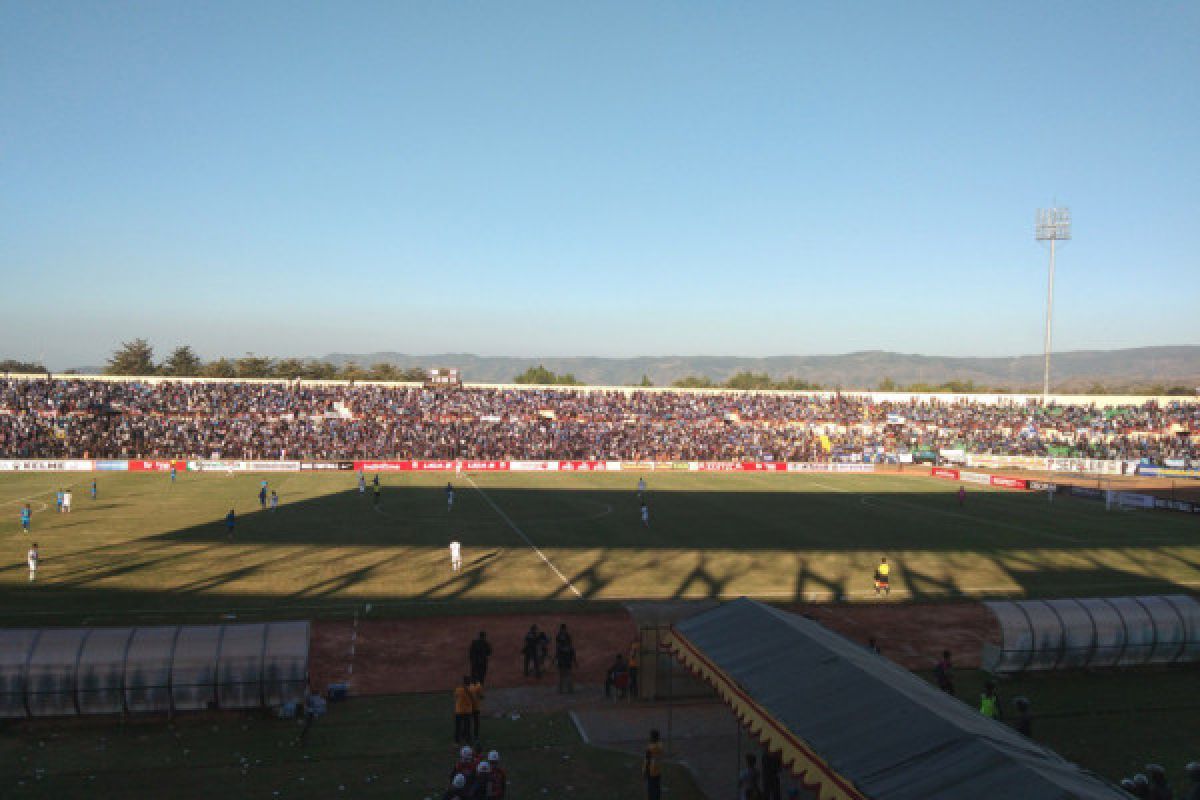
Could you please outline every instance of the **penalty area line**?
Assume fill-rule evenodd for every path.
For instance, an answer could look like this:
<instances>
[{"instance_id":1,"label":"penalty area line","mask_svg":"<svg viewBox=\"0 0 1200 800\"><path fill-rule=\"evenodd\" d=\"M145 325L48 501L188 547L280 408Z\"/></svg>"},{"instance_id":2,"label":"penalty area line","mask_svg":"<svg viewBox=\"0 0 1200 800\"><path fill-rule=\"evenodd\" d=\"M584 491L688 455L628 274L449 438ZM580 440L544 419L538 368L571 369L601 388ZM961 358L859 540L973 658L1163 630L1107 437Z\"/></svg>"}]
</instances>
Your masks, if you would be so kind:
<instances>
[{"instance_id":1,"label":"penalty area line","mask_svg":"<svg viewBox=\"0 0 1200 800\"><path fill-rule=\"evenodd\" d=\"M563 573L559 570L522 530L490 497L484 490L475 483L471 476L467 474L466 479L471 485L485 500L488 504L507 524L512 530L518 534L521 538L576 596L582 599L583 595Z\"/></svg>"}]
</instances>

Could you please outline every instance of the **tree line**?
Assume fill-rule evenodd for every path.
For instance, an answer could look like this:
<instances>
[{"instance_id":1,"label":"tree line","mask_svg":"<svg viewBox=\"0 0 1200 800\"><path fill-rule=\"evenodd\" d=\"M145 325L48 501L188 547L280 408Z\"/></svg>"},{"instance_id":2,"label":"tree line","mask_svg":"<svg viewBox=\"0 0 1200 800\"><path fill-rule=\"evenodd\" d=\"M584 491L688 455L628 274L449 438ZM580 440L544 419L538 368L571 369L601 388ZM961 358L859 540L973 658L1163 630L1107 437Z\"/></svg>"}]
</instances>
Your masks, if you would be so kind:
<instances>
[{"instance_id":1,"label":"tree line","mask_svg":"<svg viewBox=\"0 0 1200 800\"><path fill-rule=\"evenodd\" d=\"M122 343L108 360L104 372L109 375L226 378L337 380L424 381L428 378L427 370L418 367L402 368L383 362L364 367L352 361L340 366L319 360L288 358L279 359L249 354L240 358L220 358L204 362L190 346L184 345L174 348L164 361L156 362L153 348L144 338Z\"/></svg>"}]
</instances>

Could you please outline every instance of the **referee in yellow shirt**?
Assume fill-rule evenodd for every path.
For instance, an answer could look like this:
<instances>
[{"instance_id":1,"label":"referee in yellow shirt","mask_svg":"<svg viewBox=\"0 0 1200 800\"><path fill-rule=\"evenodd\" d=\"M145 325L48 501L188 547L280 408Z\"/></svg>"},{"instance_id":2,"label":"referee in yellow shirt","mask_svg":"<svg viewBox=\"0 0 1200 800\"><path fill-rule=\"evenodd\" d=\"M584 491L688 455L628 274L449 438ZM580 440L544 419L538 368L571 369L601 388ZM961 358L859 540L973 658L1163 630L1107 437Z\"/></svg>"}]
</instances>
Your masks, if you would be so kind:
<instances>
[{"instance_id":1,"label":"referee in yellow shirt","mask_svg":"<svg viewBox=\"0 0 1200 800\"><path fill-rule=\"evenodd\" d=\"M888 595L890 591L890 567L887 562L887 558L883 557L876 569L874 578L875 590L877 596L881 594Z\"/></svg>"}]
</instances>

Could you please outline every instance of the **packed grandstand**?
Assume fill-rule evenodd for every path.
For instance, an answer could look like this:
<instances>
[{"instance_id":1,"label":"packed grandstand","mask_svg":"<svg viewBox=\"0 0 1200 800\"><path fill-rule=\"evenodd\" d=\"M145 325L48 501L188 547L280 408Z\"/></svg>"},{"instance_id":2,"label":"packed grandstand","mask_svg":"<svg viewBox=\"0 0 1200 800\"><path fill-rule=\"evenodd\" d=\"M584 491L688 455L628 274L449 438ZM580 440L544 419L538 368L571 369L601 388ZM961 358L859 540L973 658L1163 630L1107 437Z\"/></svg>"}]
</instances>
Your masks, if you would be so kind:
<instances>
[{"instance_id":1,"label":"packed grandstand","mask_svg":"<svg viewBox=\"0 0 1200 800\"><path fill-rule=\"evenodd\" d=\"M1188 468L1200 464L1200 405L1193 400L1103 407L933 398L883 399L876 396L836 393L567 389L518 386L441 388L407 385L216 381L212 382L8 378L0 380L0 458L222 458L339 460L369 458L661 460L799 462L914 460L914 456L950 451L1001 456L1058 456Z\"/></svg>"}]
</instances>

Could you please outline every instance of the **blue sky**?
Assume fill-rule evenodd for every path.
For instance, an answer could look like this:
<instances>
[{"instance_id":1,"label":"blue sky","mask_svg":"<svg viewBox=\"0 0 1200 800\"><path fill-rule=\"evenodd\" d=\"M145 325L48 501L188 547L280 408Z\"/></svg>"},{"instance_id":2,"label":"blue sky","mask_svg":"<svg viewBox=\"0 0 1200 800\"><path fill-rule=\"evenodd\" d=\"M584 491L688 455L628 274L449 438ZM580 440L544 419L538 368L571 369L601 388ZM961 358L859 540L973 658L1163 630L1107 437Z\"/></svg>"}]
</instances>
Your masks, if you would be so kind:
<instances>
[{"instance_id":1,"label":"blue sky","mask_svg":"<svg viewBox=\"0 0 1200 800\"><path fill-rule=\"evenodd\" d=\"M492 355L801 354L882 349L956 356L1041 352L1047 252L1031 238L1034 210L1058 201L1074 211L1076 239L1059 251L1055 349L1200 343L1200 5L1193 3L304 3L8 3L0 4L0 280L6 299L0 322L0 357L42 357L53 367L98 363L121 340L145 335L162 351L187 342L204 355L467 351Z\"/></svg>"}]
</instances>

